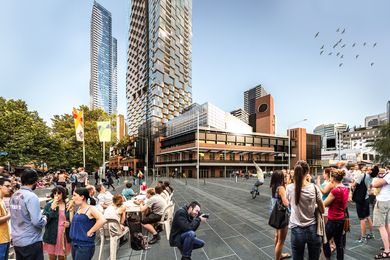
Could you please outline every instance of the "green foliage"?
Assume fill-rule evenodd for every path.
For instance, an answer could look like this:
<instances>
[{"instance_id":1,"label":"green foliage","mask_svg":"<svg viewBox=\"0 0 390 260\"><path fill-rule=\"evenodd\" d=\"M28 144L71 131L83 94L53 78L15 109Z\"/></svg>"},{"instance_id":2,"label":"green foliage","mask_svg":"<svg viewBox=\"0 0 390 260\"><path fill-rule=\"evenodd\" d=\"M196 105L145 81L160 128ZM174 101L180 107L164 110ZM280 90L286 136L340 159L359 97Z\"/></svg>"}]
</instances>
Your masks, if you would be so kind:
<instances>
[{"instance_id":1,"label":"green foliage","mask_svg":"<svg viewBox=\"0 0 390 260\"><path fill-rule=\"evenodd\" d=\"M9 156L4 156L0 157L0 164L3 165L8 161L14 166L18 166L30 163L34 163L38 166L45 162L49 168L69 168L75 166L83 166L82 142L76 141L74 122L72 114L56 115L52 118L52 128L49 128L43 120L39 117L37 112L28 110L27 104L21 100L6 100L0 96L0 152L7 152ZM101 109L90 110L87 106L81 106L79 109L84 111L84 124L86 159L86 165L88 172L102 165L102 143L99 142L97 126L97 121L103 121L110 120L112 129L116 129L115 115L110 116ZM112 143L106 143L105 152L107 162L109 157L109 147L115 143L116 139L116 131L112 130Z\"/></svg>"},{"instance_id":2,"label":"green foliage","mask_svg":"<svg viewBox=\"0 0 390 260\"><path fill-rule=\"evenodd\" d=\"M109 116L107 113L100 109L91 110L86 106L82 106L78 109L84 111L84 128L85 140L86 162L86 167L89 172L102 165L102 144L99 140L97 125L97 121L104 121L111 120L111 129L116 129L116 123L114 115ZM64 114L63 116L55 115L53 119L52 133L54 138L60 143L61 151L64 153L59 157L64 159L62 163L65 167L82 166L83 162L82 143L77 141L75 134L74 120L71 114ZM106 143L105 149L106 161L108 161L109 151L109 147L115 143L116 134L115 130L112 130L112 143Z\"/></svg>"},{"instance_id":3,"label":"green foliage","mask_svg":"<svg viewBox=\"0 0 390 260\"><path fill-rule=\"evenodd\" d=\"M380 127L380 132L379 136L375 141L373 145L373 148L379 153L381 162L389 164L390 162L390 122Z\"/></svg>"},{"instance_id":4,"label":"green foliage","mask_svg":"<svg viewBox=\"0 0 390 260\"><path fill-rule=\"evenodd\" d=\"M0 158L0 163L3 164L8 161L13 165L21 165L29 163L41 164L50 153L50 130L42 119L38 115L36 111L28 111L26 102L19 100L6 100L0 96L0 151L7 152L8 156Z\"/></svg>"}]
</instances>

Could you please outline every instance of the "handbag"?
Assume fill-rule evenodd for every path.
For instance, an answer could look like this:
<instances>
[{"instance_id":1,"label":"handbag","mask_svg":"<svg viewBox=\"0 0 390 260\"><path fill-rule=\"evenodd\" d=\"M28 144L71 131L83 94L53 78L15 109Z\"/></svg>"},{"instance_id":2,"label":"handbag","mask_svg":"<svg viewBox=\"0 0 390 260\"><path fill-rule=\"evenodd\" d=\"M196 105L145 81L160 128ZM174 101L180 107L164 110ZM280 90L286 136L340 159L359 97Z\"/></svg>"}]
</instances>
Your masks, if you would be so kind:
<instances>
[{"instance_id":1,"label":"handbag","mask_svg":"<svg viewBox=\"0 0 390 260\"><path fill-rule=\"evenodd\" d=\"M280 229L286 227L289 223L289 214L287 209L282 203L280 198L279 197L275 204L271 213L268 223L270 226L276 229Z\"/></svg>"},{"instance_id":2,"label":"handbag","mask_svg":"<svg viewBox=\"0 0 390 260\"><path fill-rule=\"evenodd\" d=\"M323 216L323 212L321 212L318 206L316 206L315 211L315 216L317 224L317 232L316 230L317 235L322 237L322 241L324 245L325 244L327 243L327 239L325 229L325 224ZM315 192L315 194L317 200L317 195L318 193L317 188L314 184Z\"/></svg>"}]
</instances>

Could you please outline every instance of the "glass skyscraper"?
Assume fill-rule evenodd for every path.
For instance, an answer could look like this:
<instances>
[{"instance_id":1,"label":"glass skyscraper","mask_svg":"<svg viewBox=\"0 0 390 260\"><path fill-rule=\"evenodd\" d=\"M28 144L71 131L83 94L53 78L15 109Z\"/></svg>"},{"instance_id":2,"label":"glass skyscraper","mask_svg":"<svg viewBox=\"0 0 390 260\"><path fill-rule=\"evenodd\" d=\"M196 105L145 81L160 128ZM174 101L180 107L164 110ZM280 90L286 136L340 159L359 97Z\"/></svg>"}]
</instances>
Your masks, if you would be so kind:
<instances>
[{"instance_id":1,"label":"glass skyscraper","mask_svg":"<svg viewBox=\"0 0 390 260\"><path fill-rule=\"evenodd\" d=\"M100 108L110 114L116 113L117 109L117 40L112 37L112 22L111 13L98 3L94 1L91 20L91 68L90 91L90 105L91 109Z\"/></svg>"},{"instance_id":2,"label":"glass skyscraper","mask_svg":"<svg viewBox=\"0 0 390 260\"><path fill-rule=\"evenodd\" d=\"M192 31L192 0L131 0L131 8L129 34L128 61L126 80L127 109L130 135L138 135L141 128L149 133L156 133L160 125L177 116L188 106L192 103L192 47L191 43Z\"/></svg>"}]
</instances>

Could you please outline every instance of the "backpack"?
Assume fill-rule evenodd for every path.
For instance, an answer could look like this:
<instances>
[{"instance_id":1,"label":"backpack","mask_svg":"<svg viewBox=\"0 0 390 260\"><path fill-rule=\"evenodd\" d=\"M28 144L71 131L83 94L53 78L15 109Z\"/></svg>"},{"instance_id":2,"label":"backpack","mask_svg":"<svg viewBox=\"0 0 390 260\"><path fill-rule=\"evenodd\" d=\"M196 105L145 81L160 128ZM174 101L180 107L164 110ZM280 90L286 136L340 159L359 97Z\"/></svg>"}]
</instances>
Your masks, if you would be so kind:
<instances>
[{"instance_id":1,"label":"backpack","mask_svg":"<svg viewBox=\"0 0 390 260\"><path fill-rule=\"evenodd\" d=\"M365 184L365 181L366 175L364 172L364 176L360 183L361 184L356 184L355 190L353 192L352 196L352 200L356 203L363 204L365 201L366 196L367 192L367 188Z\"/></svg>"},{"instance_id":2,"label":"backpack","mask_svg":"<svg viewBox=\"0 0 390 260\"><path fill-rule=\"evenodd\" d=\"M131 236L131 248L134 250L144 250L148 248L148 243L147 236L143 236L143 234L141 233L133 233Z\"/></svg>"}]
</instances>

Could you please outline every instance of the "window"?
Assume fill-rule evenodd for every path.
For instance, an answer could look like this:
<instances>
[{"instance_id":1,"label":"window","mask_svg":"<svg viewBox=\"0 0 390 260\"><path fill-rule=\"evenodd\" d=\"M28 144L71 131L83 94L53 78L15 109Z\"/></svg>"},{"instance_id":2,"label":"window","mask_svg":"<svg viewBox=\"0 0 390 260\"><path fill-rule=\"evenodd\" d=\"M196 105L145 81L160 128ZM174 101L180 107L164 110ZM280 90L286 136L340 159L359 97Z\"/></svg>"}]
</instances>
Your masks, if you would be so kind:
<instances>
[{"instance_id":1,"label":"window","mask_svg":"<svg viewBox=\"0 0 390 260\"><path fill-rule=\"evenodd\" d=\"M220 153L219 158L220 156L220 160L225 160L225 154L224 153Z\"/></svg>"},{"instance_id":2,"label":"window","mask_svg":"<svg viewBox=\"0 0 390 260\"><path fill-rule=\"evenodd\" d=\"M210 153L209 156L210 160L215 160L215 154L214 153Z\"/></svg>"},{"instance_id":3,"label":"window","mask_svg":"<svg viewBox=\"0 0 390 260\"><path fill-rule=\"evenodd\" d=\"M229 155L230 159L229 157L230 161L234 161L235 159L235 154L232 153Z\"/></svg>"}]
</instances>

